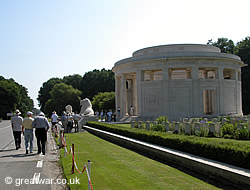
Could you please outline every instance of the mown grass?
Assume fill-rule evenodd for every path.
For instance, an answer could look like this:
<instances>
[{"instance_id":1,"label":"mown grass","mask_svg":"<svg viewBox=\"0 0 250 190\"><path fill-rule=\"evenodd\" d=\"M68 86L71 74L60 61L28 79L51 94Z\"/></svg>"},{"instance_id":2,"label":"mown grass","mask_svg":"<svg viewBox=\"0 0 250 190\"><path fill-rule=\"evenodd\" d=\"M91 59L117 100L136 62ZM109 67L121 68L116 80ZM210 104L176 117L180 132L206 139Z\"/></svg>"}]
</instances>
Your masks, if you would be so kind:
<instances>
[{"instance_id":1,"label":"mown grass","mask_svg":"<svg viewBox=\"0 0 250 190\"><path fill-rule=\"evenodd\" d=\"M86 164L88 160L91 160L91 179L94 190L145 190L188 189L217 189L217 188L198 179L184 173L174 168L148 158L99 138L86 132L83 133L67 134L67 139L68 151L70 146L73 142L75 146L75 158L80 171L82 170L85 162ZM80 184L69 184L71 189L88 189L86 171L82 174L75 173L71 175L72 159L71 155L64 156L64 152L62 148L61 153L61 163L64 169L64 173L68 181L76 178L80 179Z\"/></svg>"}]
</instances>

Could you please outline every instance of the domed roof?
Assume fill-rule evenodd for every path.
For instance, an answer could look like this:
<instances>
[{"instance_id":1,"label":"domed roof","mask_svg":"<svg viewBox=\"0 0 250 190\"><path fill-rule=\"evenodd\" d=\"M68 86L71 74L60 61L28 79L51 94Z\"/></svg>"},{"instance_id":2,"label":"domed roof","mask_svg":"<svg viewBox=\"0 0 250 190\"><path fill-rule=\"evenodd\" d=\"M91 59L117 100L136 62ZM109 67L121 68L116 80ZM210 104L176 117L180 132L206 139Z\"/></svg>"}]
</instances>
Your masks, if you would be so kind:
<instances>
[{"instance_id":1,"label":"domed roof","mask_svg":"<svg viewBox=\"0 0 250 190\"><path fill-rule=\"evenodd\" d=\"M220 49L214 46L209 45L195 44L173 44L171 45L164 45L151 47L145 48L138 50L133 53L133 57L144 55L156 54L161 53L169 53L192 52L215 52L220 53L221 51Z\"/></svg>"},{"instance_id":2,"label":"domed roof","mask_svg":"<svg viewBox=\"0 0 250 190\"><path fill-rule=\"evenodd\" d=\"M173 44L169 45L164 45L149 47L138 50L134 52L132 57L120 60L121 61L116 62L114 67L118 66L119 65L124 65L132 63L136 63L145 61L156 60L177 59L188 59L192 58L207 59L205 58L214 59L223 59L232 60L238 62L243 66L244 64L241 60L239 56L227 53L221 53L221 50L217 47L211 45L193 44Z\"/></svg>"}]
</instances>

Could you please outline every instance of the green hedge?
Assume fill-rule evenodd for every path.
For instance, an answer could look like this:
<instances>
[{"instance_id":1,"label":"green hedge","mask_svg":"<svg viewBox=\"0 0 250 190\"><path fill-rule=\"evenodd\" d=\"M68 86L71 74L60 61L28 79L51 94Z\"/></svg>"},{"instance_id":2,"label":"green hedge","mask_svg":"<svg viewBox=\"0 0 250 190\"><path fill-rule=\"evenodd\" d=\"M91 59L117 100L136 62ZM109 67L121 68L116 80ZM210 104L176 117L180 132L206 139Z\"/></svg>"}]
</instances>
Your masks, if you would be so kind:
<instances>
[{"instance_id":1,"label":"green hedge","mask_svg":"<svg viewBox=\"0 0 250 190\"><path fill-rule=\"evenodd\" d=\"M250 141L244 141L229 139L208 138L202 137L181 135L162 132L150 131L141 129L121 127L119 126L105 123L95 122L88 122L87 125L91 127L110 132L118 134L151 143L182 151L207 158L215 160L233 165L248 169L250 169Z\"/></svg>"}]
</instances>

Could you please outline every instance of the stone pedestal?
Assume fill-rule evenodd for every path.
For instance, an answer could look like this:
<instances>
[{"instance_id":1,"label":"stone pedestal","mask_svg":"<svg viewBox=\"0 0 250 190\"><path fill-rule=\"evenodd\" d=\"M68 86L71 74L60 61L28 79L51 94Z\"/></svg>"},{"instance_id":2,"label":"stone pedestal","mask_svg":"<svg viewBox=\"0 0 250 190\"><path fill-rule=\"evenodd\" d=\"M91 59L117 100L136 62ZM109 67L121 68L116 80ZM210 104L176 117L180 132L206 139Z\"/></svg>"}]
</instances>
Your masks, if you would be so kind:
<instances>
[{"instance_id":1,"label":"stone pedestal","mask_svg":"<svg viewBox=\"0 0 250 190\"><path fill-rule=\"evenodd\" d=\"M78 129L79 133L81 128L82 130L82 126L85 125L86 125L87 122L92 121L98 121L98 117L96 116L81 116L81 118L78 122Z\"/></svg>"}]
</instances>

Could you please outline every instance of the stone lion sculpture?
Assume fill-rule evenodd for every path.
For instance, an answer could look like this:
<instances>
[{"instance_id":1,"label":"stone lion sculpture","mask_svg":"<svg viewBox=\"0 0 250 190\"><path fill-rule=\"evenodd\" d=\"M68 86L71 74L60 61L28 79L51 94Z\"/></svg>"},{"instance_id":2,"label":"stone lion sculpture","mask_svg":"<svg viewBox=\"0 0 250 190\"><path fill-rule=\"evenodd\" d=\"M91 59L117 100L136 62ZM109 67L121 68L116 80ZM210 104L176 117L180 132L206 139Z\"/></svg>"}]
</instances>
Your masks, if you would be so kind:
<instances>
[{"instance_id":1,"label":"stone lion sculpture","mask_svg":"<svg viewBox=\"0 0 250 190\"><path fill-rule=\"evenodd\" d=\"M80 101L81 110L80 113L81 116L93 116L94 114L94 112L92 108L92 105L89 99L87 98L83 99Z\"/></svg>"}]
</instances>

